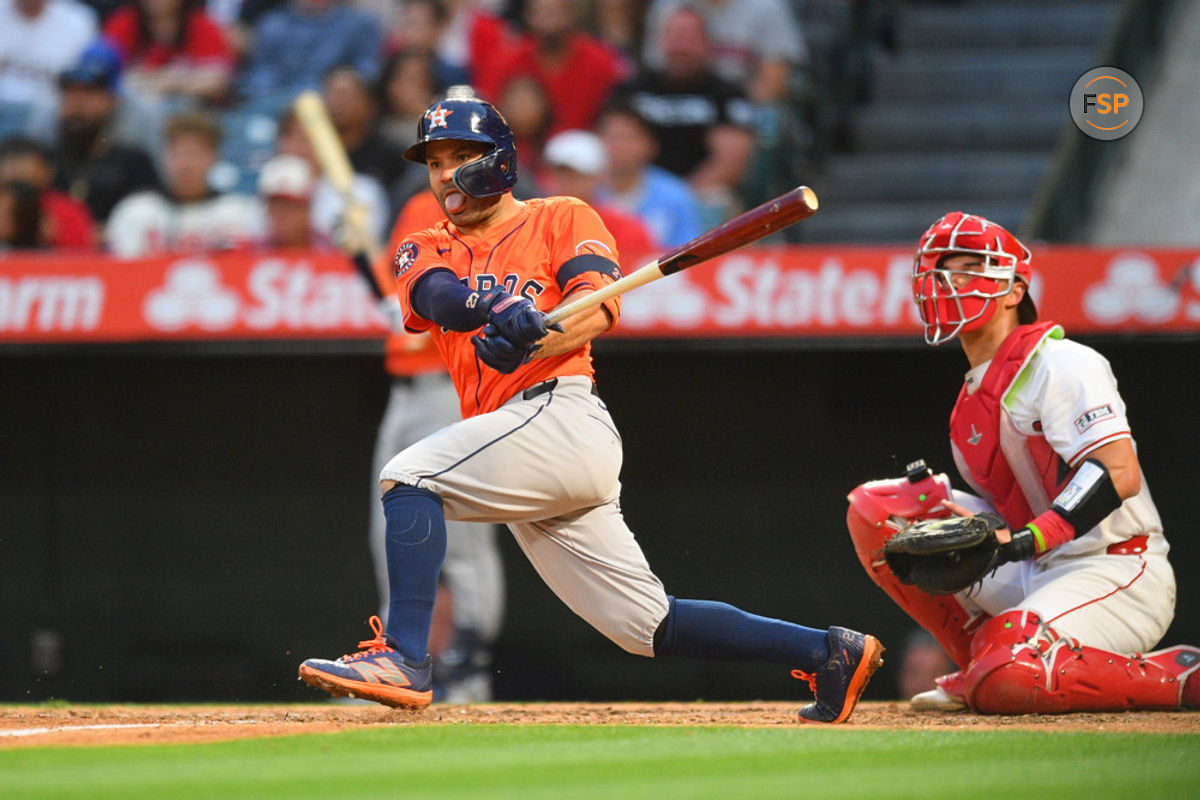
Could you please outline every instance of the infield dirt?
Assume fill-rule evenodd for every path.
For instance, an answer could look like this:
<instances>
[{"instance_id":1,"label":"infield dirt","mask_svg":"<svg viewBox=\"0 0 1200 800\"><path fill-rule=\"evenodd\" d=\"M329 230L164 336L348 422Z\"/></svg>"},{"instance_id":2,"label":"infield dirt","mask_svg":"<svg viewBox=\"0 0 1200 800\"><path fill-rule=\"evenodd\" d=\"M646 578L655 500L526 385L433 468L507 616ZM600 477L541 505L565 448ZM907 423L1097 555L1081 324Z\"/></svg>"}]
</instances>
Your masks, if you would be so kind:
<instances>
[{"instance_id":1,"label":"infield dirt","mask_svg":"<svg viewBox=\"0 0 1200 800\"><path fill-rule=\"evenodd\" d=\"M42 746L179 743L320 733L375 726L526 724L783 727L796 725L795 703L583 703L444 705L413 712L372 705L312 704L277 706L0 706L0 748ZM995 717L961 713L913 713L901 702L862 703L844 728L997 730L1006 728L1050 730L1200 734L1200 712L1141 712Z\"/></svg>"}]
</instances>

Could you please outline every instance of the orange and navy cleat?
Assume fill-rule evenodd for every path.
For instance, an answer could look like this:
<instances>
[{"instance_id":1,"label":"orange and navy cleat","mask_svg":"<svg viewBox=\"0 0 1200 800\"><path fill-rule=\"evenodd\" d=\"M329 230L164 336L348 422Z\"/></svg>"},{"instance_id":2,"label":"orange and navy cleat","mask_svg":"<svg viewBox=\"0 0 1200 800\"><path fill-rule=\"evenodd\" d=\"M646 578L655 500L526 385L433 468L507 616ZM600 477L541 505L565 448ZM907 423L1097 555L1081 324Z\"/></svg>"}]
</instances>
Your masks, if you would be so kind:
<instances>
[{"instance_id":1,"label":"orange and navy cleat","mask_svg":"<svg viewBox=\"0 0 1200 800\"><path fill-rule=\"evenodd\" d=\"M816 702L800 708L798 715L801 722L835 724L843 722L850 716L871 676L882 663L883 646L875 637L838 627L830 627L827 636L830 656L828 661L812 673L793 669L792 676L807 681L816 698Z\"/></svg>"},{"instance_id":2,"label":"orange and navy cleat","mask_svg":"<svg viewBox=\"0 0 1200 800\"><path fill-rule=\"evenodd\" d=\"M382 622L378 616L371 616L368 622L375 634L375 639L359 642L359 652L345 655L334 661L323 659L308 659L299 666L299 678L310 685L324 690L335 696L347 696L375 701L392 707L423 708L429 705L432 699L432 660L428 657L420 662L409 661L390 645L384 636Z\"/></svg>"}]
</instances>

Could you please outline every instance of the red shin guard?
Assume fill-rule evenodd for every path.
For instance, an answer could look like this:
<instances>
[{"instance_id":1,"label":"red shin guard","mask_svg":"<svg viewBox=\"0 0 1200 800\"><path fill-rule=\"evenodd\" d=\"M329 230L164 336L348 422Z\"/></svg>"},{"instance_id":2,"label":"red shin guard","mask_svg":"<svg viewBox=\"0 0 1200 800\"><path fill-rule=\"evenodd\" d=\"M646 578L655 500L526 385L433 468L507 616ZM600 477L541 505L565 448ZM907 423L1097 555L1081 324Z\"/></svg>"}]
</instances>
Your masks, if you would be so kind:
<instances>
[{"instance_id":1,"label":"red shin guard","mask_svg":"<svg viewBox=\"0 0 1200 800\"><path fill-rule=\"evenodd\" d=\"M869 577L914 620L933 635L960 668L969 662L969 647L974 633L985 617L972 617L952 595L932 595L921 591L914 586L902 584L891 572L882 556L883 545L897 531L881 518L877 523L869 520L855 508L852 495L852 504L847 515L847 523L856 552Z\"/></svg>"},{"instance_id":2,"label":"red shin guard","mask_svg":"<svg viewBox=\"0 0 1200 800\"><path fill-rule=\"evenodd\" d=\"M964 675L967 702L975 712L996 714L1059 713L1075 711L1116 711L1132 709L1172 709L1180 707L1182 672L1156 659L1121 655L1082 645L1054 631L1031 612L1011 610L992 619L980 628L971 646L971 663Z\"/></svg>"}]
</instances>

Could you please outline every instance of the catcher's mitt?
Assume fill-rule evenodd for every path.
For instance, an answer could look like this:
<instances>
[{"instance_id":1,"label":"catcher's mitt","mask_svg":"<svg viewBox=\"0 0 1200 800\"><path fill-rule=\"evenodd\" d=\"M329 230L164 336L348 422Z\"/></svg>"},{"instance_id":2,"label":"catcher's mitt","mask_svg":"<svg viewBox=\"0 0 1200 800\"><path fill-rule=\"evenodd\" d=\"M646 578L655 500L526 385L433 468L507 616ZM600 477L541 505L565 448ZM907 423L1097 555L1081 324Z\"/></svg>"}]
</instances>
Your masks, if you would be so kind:
<instances>
[{"instance_id":1,"label":"catcher's mitt","mask_svg":"<svg viewBox=\"0 0 1200 800\"><path fill-rule=\"evenodd\" d=\"M995 531L1007 525L998 515L983 513L968 517L955 517L917 522L902 529L884 546L884 557L893 574L903 583L915 585L922 590L934 594L951 594L977 583L1004 560Z\"/></svg>"}]
</instances>

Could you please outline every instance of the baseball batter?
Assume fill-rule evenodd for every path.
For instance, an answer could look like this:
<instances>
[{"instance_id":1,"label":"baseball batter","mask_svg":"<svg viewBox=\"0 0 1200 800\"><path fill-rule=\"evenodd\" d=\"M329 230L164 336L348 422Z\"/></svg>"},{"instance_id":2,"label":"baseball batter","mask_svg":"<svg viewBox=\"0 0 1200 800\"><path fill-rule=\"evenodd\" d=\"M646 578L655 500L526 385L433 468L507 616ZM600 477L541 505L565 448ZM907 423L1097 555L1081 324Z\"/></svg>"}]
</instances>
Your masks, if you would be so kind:
<instances>
[{"instance_id":1,"label":"baseball batter","mask_svg":"<svg viewBox=\"0 0 1200 800\"><path fill-rule=\"evenodd\" d=\"M1007 230L981 217L954 211L940 219L922 236L915 260L913 285L928 344L959 339L970 366L949 423L952 450L959 473L976 494L952 491L944 475L934 477L921 461L904 479L866 483L852 492L848 522L859 556L872 579L942 643L961 670L938 679L936 689L916 695L911 704L918 710L971 710L1004 714L1105 710L1200 707L1200 648L1180 646L1149 653L1166 631L1174 614L1175 582L1159 517L1142 473L1123 402L1108 362L1095 350L1065 338L1061 326L1039 320L1029 292L1031 253ZM900 523L946 512L961 516L998 511L999 566L977 586L950 596L930 594L901 583L878 553Z\"/></svg>"},{"instance_id":2,"label":"baseball batter","mask_svg":"<svg viewBox=\"0 0 1200 800\"><path fill-rule=\"evenodd\" d=\"M876 638L839 627L820 630L749 614L724 603L671 598L652 571L619 509L621 437L594 383L590 341L618 323L621 302L616 297L547 331L544 310L599 288L620 276L616 245L594 211L584 202L566 196L517 202L510 193L516 181L516 151L511 131L499 113L484 101L453 96L432 105L419 122L418 141L404 155L428 166L431 187L448 219L403 241L394 260L400 301L410 332L429 331L453 378L464 419L403 450L381 472L390 594L387 627L372 617L375 638L360 643L360 651L335 660L309 659L300 666L300 678L335 695L350 694L394 706L425 707L431 700L428 640L431 608L446 546L446 519L505 523L545 583L575 612L626 651L643 656L671 655L770 662L788 666L813 688L817 700L799 711L802 722L844 722L881 659L882 647Z\"/></svg>"}]
</instances>

